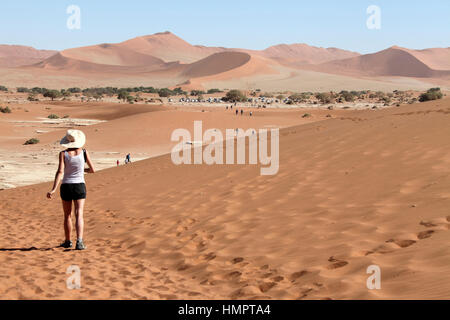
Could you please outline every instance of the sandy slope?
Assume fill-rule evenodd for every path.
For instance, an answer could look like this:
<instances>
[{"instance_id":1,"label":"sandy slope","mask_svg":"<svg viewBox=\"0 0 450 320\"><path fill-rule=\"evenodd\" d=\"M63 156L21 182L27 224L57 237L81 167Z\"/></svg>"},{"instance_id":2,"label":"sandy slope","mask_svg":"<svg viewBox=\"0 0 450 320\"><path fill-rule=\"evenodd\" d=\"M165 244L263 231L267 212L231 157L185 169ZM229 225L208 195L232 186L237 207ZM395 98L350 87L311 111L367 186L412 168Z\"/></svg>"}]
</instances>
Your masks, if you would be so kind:
<instances>
[{"instance_id":1,"label":"sandy slope","mask_svg":"<svg viewBox=\"0 0 450 320\"><path fill-rule=\"evenodd\" d=\"M450 73L448 66L448 59L450 59L450 52L446 49L433 49L418 51L406 49L395 46L373 54L368 54L356 57L328 62L317 66L312 66L311 69L319 71L342 74L350 74L364 76L393 76L423 78L450 78Z\"/></svg>"},{"instance_id":2,"label":"sandy slope","mask_svg":"<svg viewBox=\"0 0 450 320\"><path fill-rule=\"evenodd\" d=\"M0 67L15 67L37 63L57 53L56 51L48 50L38 50L34 48L26 46L14 45L0 45Z\"/></svg>"},{"instance_id":3,"label":"sandy slope","mask_svg":"<svg viewBox=\"0 0 450 320\"><path fill-rule=\"evenodd\" d=\"M322 48L306 45L308 44L293 44L289 45L284 44L272 46L259 53L268 58L274 59L286 65L293 66L291 65L298 66L308 64L317 64L359 56L359 53L349 51L336 48Z\"/></svg>"},{"instance_id":4,"label":"sandy slope","mask_svg":"<svg viewBox=\"0 0 450 320\"><path fill-rule=\"evenodd\" d=\"M0 192L1 239L0 244L0 294L2 298L102 298L154 298L159 299L196 298L375 299L449 298L450 286L449 258L450 224L449 201L450 175L449 164L450 103L446 100L377 111L353 111L334 119L285 129L280 132L280 172L274 176L260 176L258 166L174 166L168 155L101 172L87 178L89 199L86 207L87 249L84 253L53 248L61 235L61 211L59 201L45 201L49 183ZM79 264L82 274L82 289L77 291L66 290L66 267ZM366 287L366 268L374 263L382 269L381 291L369 291Z\"/></svg>"}]
</instances>

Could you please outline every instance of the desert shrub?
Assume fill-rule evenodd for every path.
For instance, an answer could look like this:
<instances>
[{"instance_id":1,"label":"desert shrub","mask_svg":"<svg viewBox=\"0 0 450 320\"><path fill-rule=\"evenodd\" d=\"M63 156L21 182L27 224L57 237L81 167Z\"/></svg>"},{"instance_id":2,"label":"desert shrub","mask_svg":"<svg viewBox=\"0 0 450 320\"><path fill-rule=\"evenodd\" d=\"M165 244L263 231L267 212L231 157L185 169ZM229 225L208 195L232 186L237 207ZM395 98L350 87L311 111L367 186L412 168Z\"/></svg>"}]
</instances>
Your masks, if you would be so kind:
<instances>
[{"instance_id":1,"label":"desert shrub","mask_svg":"<svg viewBox=\"0 0 450 320\"><path fill-rule=\"evenodd\" d=\"M55 114L50 114L48 117L48 119L60 119L58 118L60 117Z\"/></svg>"},{"instance_id":2,"label":"desert shrub","mask_svg":"<svg viewBox=\"0 0 450 320\"><path fill-rule=\"evenodd\" d=\"M317 100L318 100L323 104L331 103L332 102L332 98L330 94L331 93L317 93L315 96Z\"/></svg>"},{"instance_id":3,"label":"desert shrub","mask_svg":"<svg viewBox=\"0 0 450 320\"><path fill-rule=\"evenodd\" d=\"M304 102L309 99L311 95L310 93L305 93L305 92L303 93L295 93L289 96L289 100L291 100L295 102Z\"/></svg>"},{"instance_id":4,"label":"desert shrub","mask_svg":"<svg viewBox=\"0 0 450 320\"><path fill-rule=\"evenodd\" d=\"M40 100L36 98L36 94L34 93L30 93L27 98L28 101L38 101Z\"/></svg>"},{"instance_id":5,"label":"desert shrub","mask_svg":"<svg viewBox=\"0 0 450 320\"><path fill-rule=\"evenodd\" d=\"M225 101L232 102L243 102L247 101L247 98L241 91L237 90L232 90L228 92L227 92L226 96L222 99Z\"/></svg>"},{"instance_id":6,"label":"desert shrub","mask_svg":"<svg viewBox=\"0 0 450 320\"><path fill-rule=\"evenodd\" d=\"M169 97L173 95L175 95L173 91L167 88L163 88L158 91L158 95L161 97Z\"/></svg>"},{"instance_id":7,"label":"desert shrub","mask_svg":"<svg viewBox=\"0 0 450 320\"><path fill-rule=\"evenodd\" d=\"M33 138L28 140L23 144L26 145L31 145L36 144L40 142L38 139Z\"/></svg>"},{"instance_id":8,"label":"desert shrub","mask_svg":"<svg viewBox=\"0 0 450 320\"><path fill-rule=\"evenodd\" d=\"M31 91L27 88L25 87L18 87L17 90L18 93L27 93Z\"/></svg>"},{"instance_id":9,"label":"desert shrub","mask_svg":"<svg viewBox=\"0 0 450 320\"><path fill-rule=\"evenodd\" d=\"M311 114L307 113L306 113L301 117L303 118L307 118L311 117Z\"/></svg>"},{"instance_id":10,"label":"desert shrub","mask_svg":"<svg viewBox=\"0 0 450 320\"><path fill-rule=\"evenodd\" d=\"M45 88L35 87L31 89L31 92L37 94L42 94L46 92L47 91L49 90Z\"/></svg>"},{"instance_id":11,"label":"desert shrub","mask_svg":"<svg viewBox=\"0 0 450 320\"><path fill-rule=\"evenodd\" d=\"M427 92L420 95L419 100L421 102L429 101L434 100L442 99L443 95L440 89L441 88L432 88L427 91Z\"/></svg>"},{"instance_id":12,"label":"desert shrub","mask_svg":"<svg viewBox=\"0 0 450 320\"><path fill-rule=\"evenodd\" d=\"M134 104L134 103L136 99L136 98L130 95L128 96L127 97L127 102L130 104Z\"/></svg>"},{"instance_id":13,"label":"desert shrub","mask_svg":"<svg viewBox=\"0 0 450 320\"><path fill-rule=\"evenodd\" d=\"M340 95L343 99L344 100L347 102L353 102L355 99L355 95L353 93L346 91L342 91L341 90ZM340 101L342 101L341 99Z\"/></svg>"},{"instance_id":14,"label":"desert shrub","mask_svg":"<svg viewBox=\"0 0 450 320\"><path fill-rule=\"evenodd\" d=\"M61 92L56 90L48 90L44 92L43 95L45 97L51 98L52 101L57 98L61 96Z\"/></svg>"},{"instance_id":15,"label":"desert shrub","mask_svg":"<svg viewBox=\"0 0 450 320\"><path fill-rule=\"evenodd\" d=\"M7 91L9 90L4 86L0 85L0 91L8 92Z\"/></svg>"},{"instance_id":16,"label":"desert shrub","mask_svg":"<svg viewBox=\"0 0 450 320\"><path fill-rule=\"evenodd\" d=\"M172 90L175 95L187 95L187 92L182 89L181 87L178 87Z\"/></svg>"},{"instance_id":17,"label":"desert shrub","mask_svg":"<svg viewBox=\"0 0 450 320\"><path fill-rule=\"evenodd\" d=\"M214 89L209 89L207 92L207 94L221 93L222 91L220 89L212 88Z\"/></svg>"},{"instance_id":18,"label":"desert shrub","mask_svg":"<svg viewBox=\"0 0 450 320\"><path fill-rule=\"evenodd\" d=\"M11 109L7 106L6 107L2 108L4 107L0 107L0 112L3 113L12 113Z\"/></svg>"},{"instance_id":19,"label":"desert shrub","mask_svg":"<svg viewBox=\"0 0 450 320\"><path fill-rule=\"evenodd\" d=\"M73 88L68 88L67 91L71 93L80 93L82 92L80 88L76 87L71 87Z\"/></svg>"},{"instance_id":20,"label":"desert shrub","mask_svg":"<svg viewBox=\"0 0 450 320\"><path fill-rule=\"evenodd\" d=\"M126 90L122 90L118 93L118 97L116 97L120 100L126 101L129 95L129 94Z\"/></svg>"},{"instance_id":21,"label":"desert shrub","mask_svg":"<svg viewBox=\"0 0 450 320\"><path fill-rule=\"evenodd\" d=\"M190 94L192 96L197 96L204 95L205 93L204 91L198 90L192 90Z\"/></svg>"}]
</instances>

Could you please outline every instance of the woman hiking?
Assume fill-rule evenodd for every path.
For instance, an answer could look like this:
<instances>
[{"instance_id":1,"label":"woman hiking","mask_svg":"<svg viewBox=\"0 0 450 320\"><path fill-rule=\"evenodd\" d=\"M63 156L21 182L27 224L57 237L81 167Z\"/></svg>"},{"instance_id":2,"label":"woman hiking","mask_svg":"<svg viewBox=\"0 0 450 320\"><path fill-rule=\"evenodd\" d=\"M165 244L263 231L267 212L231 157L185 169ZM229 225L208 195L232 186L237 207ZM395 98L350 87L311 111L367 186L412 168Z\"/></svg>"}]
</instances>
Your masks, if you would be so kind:
<instances>
[{"instance_id":1,"label":"woman hiking","mask_svg":"<svg viewBox=\"0 0 450 320\"><path fill-rule=\"evenodd\" d=\"M84 250L86 247L83 241L84 221L83 217L86 194L86 188L84 176L85 172L90 173L94 173L95 171L88 152L82 148L86 140L84 133L79 130L68 130L66 136L61 140L60 145L68 149L59 153L59 165L56 174L52 190L47 193L47 198L52 199L53 195L56 191L61 180L60 194L64 213L64 223L65 241L59 246L65 248L71 248L73 244L71 240L72 226L72 202L74 205L75 210L77 239L75 250ZM87 162L89 169L85 169L85 162Z\"/></svg>"}]
</instances>

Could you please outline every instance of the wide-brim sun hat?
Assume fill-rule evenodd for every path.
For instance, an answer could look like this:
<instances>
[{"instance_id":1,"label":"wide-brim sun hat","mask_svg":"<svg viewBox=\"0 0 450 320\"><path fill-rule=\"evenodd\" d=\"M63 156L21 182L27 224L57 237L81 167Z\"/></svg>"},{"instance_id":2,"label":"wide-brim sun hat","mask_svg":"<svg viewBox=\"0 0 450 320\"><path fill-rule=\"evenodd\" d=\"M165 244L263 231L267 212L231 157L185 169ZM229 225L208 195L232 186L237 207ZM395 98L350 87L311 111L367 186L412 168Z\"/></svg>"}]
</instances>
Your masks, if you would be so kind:
<instances>
[{"instance_id":1,"label":"wide-brim sun hat","mask_svg":"<svg viewBox=\"0 0 450 320\"><path fill-rule=\"evenodd\" d=\"M61 139L60 144L62 146L69 149L72 148L82 148L85 144L86 140L86 136L85 135L82 131L78 130L68 130L65 136Z\"/></svg>"}]
</instances>

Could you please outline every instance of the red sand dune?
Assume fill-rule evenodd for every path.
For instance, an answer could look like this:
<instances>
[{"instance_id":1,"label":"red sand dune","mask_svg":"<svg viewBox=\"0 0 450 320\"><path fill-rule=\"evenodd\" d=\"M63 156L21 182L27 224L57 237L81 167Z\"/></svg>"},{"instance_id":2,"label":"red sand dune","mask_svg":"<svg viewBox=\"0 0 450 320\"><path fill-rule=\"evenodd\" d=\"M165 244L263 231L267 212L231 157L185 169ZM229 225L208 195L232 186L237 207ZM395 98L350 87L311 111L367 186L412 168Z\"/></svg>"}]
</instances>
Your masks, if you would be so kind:
<instances>
[{"instance_id":1,"label":"red sand dune","mask_svg":"<svg viewBox=\"0 0 450 320\"><path fill-rule=\"evenodd\" d=\"M102 44L100 45L71 49L60 52L65 57L98 64L124 66L150 66L154 65L162 67L166 64L160 59L146 54L142 54L124 47L114 44Z\"/></svg>"},{"instance_id":2,"label":"red sand dune","mask_svg":"<svg viewBox=\"0 0 450 320\"><path fill-rule=\"evenodd\" d=\"M133 74L165 69L170 66L170 64L166 64L155 58L148 56L147 61L152 62L143 66L136 65L132 66L107 64L101 64L85 61L75 59L65 56L64 53L57 53L57 54L37 64L25 68L39 68L43 69L65 71L65 72L70 71L76 73L87 73L94 74L99 77L104 73L125 74Z\"/></svg>"},{"instance_id":3,"label":"red sand dune","mask_svg":"<svg viewBox=\"0 0 450 320\"><path fill-rule=\"evenodd\" d=\"M202 77L221 73L235 69L240 67L250 61L251 57L249 54L238 52L223 52L214 54L206 58L191 64L183 71L183 75L184 75L190 78Z\"/></svg>"},{"instance_id":4,"label":"red sand dune","mask_svg":"<svg viewBox=\"0 0 450 320\"><path fill-rule=\"evenodd\" d=\"M433 70L430 65L434 66L445 67L445 63L442 62L442 54L439 55L438 62L435 62L430 54L419 53L397 47L392 47L373 54L369 54L347 59L333 61L311 68L314 70L333 73L344 73L371 76L399 76L406 77L429 78L450 76L450 72L446 70ZM423 57L429 65L417 58Z\"/></svg>"},{"instance_id":5,"label":"red sand dune","mask_svg":"<svg viewBox=\"0 0 450 320\"><path fill-rule=\"evenodd\" d=\"M412 50L394 47L372 54L363 55L335 48L321 48L300 44L274 46L261 51L242 49L231 49L216 47L195 46L168 32L134 38L117 44L104 44L65 50L34 65L15 69L15 73L9 72L4 80L5 84L11 83L17 84L20 79L33 79L37 73L42 80L60 83L78 83L88 76L91 83L105 84L105 79L112 80L107 84L117 86L117 81L122 81L122 86L139 85L154 85L162 82L166 86L174 86L184 83L190 88L200 88L211 87L249 89L254 88L266 88L263 90L298 90L304 86L312 90L333 90L337 83L349 83L349 90L364 85L366 89L378 90L392 85L388 78L383 80L378 77L404 77L403 81L398 79L395 83L396 89L422 89L437 85L446 86L450 80L450 48L440 49ZM408 77L419 78L428 78L427 82L415 79L411 81ZM368 77L366 83L361 84L361 77ZM328 74L336 74L342 77L338 79ZM311 81L318 83L311 87Z\"/></svg>"},{"instance_id":6,"label":"red sand dune","mask_svg":"<svg viewBox=\"0 0 450 320\"><path fill-rule=\"evenodd\" d=\"M57 51L47 50L38 50L34 48L26 46L14 45L0 45L0 67L14 67L33 64L43 60L57 53Z\"/></svg>"},{"instance_id":7,"label":"red sand dune","mask_svg":"<svg viewBox=\"0 0 450 320\"><path fill-rule=\"evenodd\" d=\"M409 53L414 56L425 64L432 69L437 70L450 70L450 48L433 48L421 50L414 50L403 48L395 47L405 51Z\"/></svg>"},{"instance_id":8,"label":"red sand dune","mask_svg":"<svg viewBox=\"0 0 450 320\"><path fill-rule=\"evenodd\" d=\"M359 53L344 50L335 48L322 48L306 45L308 44L294 44L290 45L284 44L273 46L261 52L263 56L274 59L283 63L290 65L320 64L321 63L359 56Z\"/></svg>"},{"instance_id":9,"label":"red sand dune","mask_svg":"<svg viewBox=\"0 0 450 320\"><path fill-rule=\"evenodd\" d=\"M152 35L138 37L118 44L119 46L127 48L143 54L150 55L161 59L167 62L179 61L181 63L191 63L207 57L218 52L226 51L228 49L222 48L200 46L194 46L173 34L169 32L165 32L161 33L157 33Z\"/></svg>"}]
</instances>

